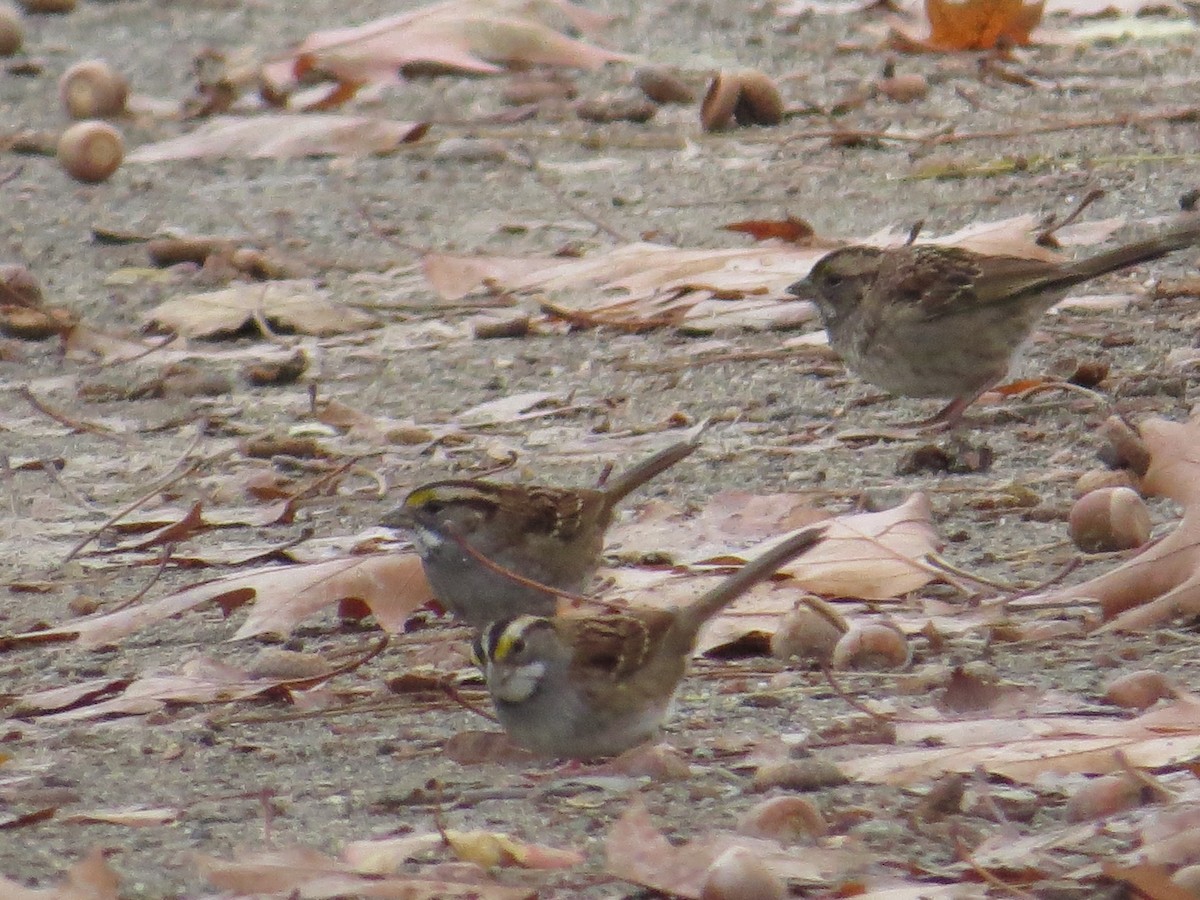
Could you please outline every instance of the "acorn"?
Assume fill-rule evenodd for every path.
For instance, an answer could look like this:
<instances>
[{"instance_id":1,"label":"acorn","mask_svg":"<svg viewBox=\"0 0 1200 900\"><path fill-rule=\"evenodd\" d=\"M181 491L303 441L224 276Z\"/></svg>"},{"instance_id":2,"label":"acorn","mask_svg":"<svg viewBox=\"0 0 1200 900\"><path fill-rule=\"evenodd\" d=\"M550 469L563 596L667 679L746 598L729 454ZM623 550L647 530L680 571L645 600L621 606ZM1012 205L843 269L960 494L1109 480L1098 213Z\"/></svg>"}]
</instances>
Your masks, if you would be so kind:
<instances>
[{"instance_id":1,"label":"acorn","mask_svg":"<svg viewBox=\"0 0 1200 900\"><path fill-rule=\"evenodd\" d=\"M1140 670L1118 676L1110 681L1104 692L1104 699L1108 702L1123 708L1142 710L1154 705L1157 701L1175 695L1176 690L1169 680L1160 672L1152 670Z\"/></svg>"},{"instance_id":2,"label":"acorn","mask_svg":"<svg viewBox=\"0 0 1200 900\"><path fill-rule=\"evenodd\" d=\"M739 817L737 829L741 834L788 843L819 837L827 833L828 827L819 809L806 798L794 796L775 796L759 802Z\"/></svg>"},{"instance_id":3,"label":"acorn","mask_svg":"<svg viewBox=\"0 0 1200 900\"><path fill-rule=\"evenodd\" d=\"M643 92L647 98L658 104L689 104L695 101L694 93L670 67L659 65L651 65L636 68L631 77L632 84Z\"/></svg>"},{"instance_id":4,"label":"acorn","mask_svg":"<svg viewBox=\"0 0 1200 900\"><path fill-rule=\"evenodd\" d=\"M911 661L911 649L904 635L896 627L878 622L854 624L839 640L833 650L831 664L834 669L852 669L881 671L902 668Z\"/></svg>"},{"instance_id":5,"label":"acorn","mask_svg":"<svg viewBox=\"0 0 1200 900\"><path fill-rule=\"evenodd\" d=\"M0 264L0 305L38 308L43 306L43 293L39 282L28 268L19 264Z\"/></svg>"},{"instance_id":6,"label":"acorn","mask_svg":"<svg viewBox=\"0 0 1200 900\"><path fill-rule=\"evenodd\" d=\"M707 872L700 896L704 900L784 900L788 893L783 883L766 865L759 856L746 848L732 847L720 855L712 864Z\"/></svg>"},{"instance_id":7,"label":"acorn","mask_svg":"<svg viewBox=\"0 0 1200 900\"><path fill-rule=\"evenodd\" d=\"M1073 489L1073 495L1078 498L1098 489L1116 487L1125 487L1136 490L1136 483L1134 477L1128 469L1116 469L1098 468L1086 471L1078 477Z\"/></svg>"},{"instance_id":8,"label":"acorn","mask_svg":"<svg viewBox=\"0 0 1200 900\"><path fill-rule=\"evenodd\" d=\"M929 85L924 76L914 73L908 73L881 78L875 83L875 87L878 92L894 102L907 103L922 99L928 94Z\"/></svg>"},{"instance_id":9,"label":"acorn","mask_svg":"<svg viewBox=\"0 0 1200 900\"><path fill-rule=\"evenodd\" d=\"M1149 540L1151 532L1150 513L1144 501L1134 490L1126 487L1108 487L1092 491L1076 501L1069 515L1068 526L1071 539L1080 550L1090 553L1128 550L1141 546Z\"/></svg>"},{"instance_id":10,"label":"acorn","mask_svg":"<svg viewBox=\"0 0 1200 900\"><path fill-rule=\"evenodd\" d=\"M66 70L59 81L59 97L68 116L73 119L87 119L102 118L117 115L124 111L128 95L128 83L122 75L114 70L103 60L96 59L76 63Z\"/></svg>"},{"instance_id":11,"label":"acorn","mask_svg":"<svg viewBox=\"0 0 1200 900\"><path fill-rule=\"evenodd\" d=\"M778 88L770 77L757 70L746 69L732 72L719 72L710 84L701 103L700 115L702 128L706 131L715 131L725 129L733 122L740 126L755 125L772 126L782 122L785 106Z\"/></svg>"},{"instance_id":12,"label":"acorn","mask_svg":"<svg viewBox=\"0 0 1200 900\"><path fill-rule=\"evenodd\" d=\"M1065 807L1065 821L1076 823L1101 819L1139 806L1144 803L1144 784L1124 773L1090 779L1078 788L1067 801Z\"/></svg>"},{"instance_id":13,"label":"acorn","mask_svg":"<svg viewBox=\"0 0 1200 900\"><path fill-rule=\"evenodd\" d=\"M58 143L57 156L60 163L67 172L78 180L88 183L99 183L110 177L120 165L123 159L124 147L121 133L113 126L105 122L92 120L77 123L64 131Z\"/></svg>"},{"instance_id":14,"label":"acorn","mask_svg":"<svg viewBox=\"0 0 1200 900\"><path fill-rule=\"evenodd\" d=\"M6 5L0 5L0 56L12 56L19 51L23 43L24 31L20 13L13 7Z\"/></svg>"},{"instance_id":15,"label":"acorn","mask_svg":"<svg viewBox=\"0 0 1200 900\"><path fill-rule=\"evenodd\" d=\"M816 598L806 598L797 607L782 617L770 640L771 654L780 660L796 657L806 661L811 660L828 663L840 638L849 628L847 621L829 605Z\"/></svg>"}]
</instances>

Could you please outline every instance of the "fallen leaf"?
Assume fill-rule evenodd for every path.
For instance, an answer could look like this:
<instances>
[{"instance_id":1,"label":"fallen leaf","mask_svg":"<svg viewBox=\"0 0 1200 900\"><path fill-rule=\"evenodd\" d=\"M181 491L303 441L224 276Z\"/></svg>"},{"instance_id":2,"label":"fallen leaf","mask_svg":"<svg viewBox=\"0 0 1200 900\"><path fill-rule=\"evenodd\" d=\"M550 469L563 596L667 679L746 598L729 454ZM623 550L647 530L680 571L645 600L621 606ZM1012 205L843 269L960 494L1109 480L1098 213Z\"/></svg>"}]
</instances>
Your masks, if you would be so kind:
<instances>
[{"instance_id":1,"label":"fallen leaf","mask_svg":"<svg viewBox=\"0 0 1200 900\"><path fill-rule=\"evenodd\" d=\"M674 248L643 242L626 245L598 255L574 259L493 257L428 254L421 259L424 276L443 300L457 302L479 287L519 295L536 293L549 320L562 319L578 327L604 326L633 331L672 327L688 333L709 333L721 328L794 329L817 321L816 309L808 302L787 299L786 288L806 275L816 261L841 242L815 235L805 247L781 245L722 250ZM974 223L937 239L923 239L918 242L960 246L982 253L1057 261L1063 256L1035 242L1040 223L1032 216L1025 215L993 222ZM903 244L908 233L887 229L854 241L879 246ZM1107 230L1082 223L1071 228L1071 243L1081 243L1103 239Z\"/></svg>"},{"instance_id":2,"label":"fallen leaf","mask_svg":"<svg viewBox=\"0 0 1200 900\"><path fill-rule=\"evenodd\" d=\"M175 160L234 158L259 158L280 159L323 156L347 156L390 153L403 144L420 140L428 130L430 124L384 120L362 117L309 114L283 114L249 117L216 117L181 137L141 146L126 156L125 163L152 163Z\"/></svg>"},{"instance_id":3,"label":"fallen leaf","mask_svg":"<svg viewBox=\"0 0 1200 900\"><path fill-rule=\"evenodd\" d=\"M312 849L294 847L283 849L241 853L235 860L226 860L205 854L192 854L192 862L206 879L217 888L235 893L239 896L264 894L315 898L349 896L379 898L383 900L536 900L537 889L504 886L488 879L481 872L475 878L458 881L358 872L351 866Z\"/></svg>"},{"instance_id":4,"label":"fallen leaf","mask_svg":"<svg viewBox=\"0 0 1200 900\"><path fill-rule=\"evenodd\" d=\"M725 230L748 234L756 240L776 239L791 243L798 243L812 237L815 233L813 227L803 219L791 217L784 220L748 220L731 223L722 226Z\"/></svg>"},{"instance_id":5,"label":"fallen leaf","mask_svg":"<svg viewBox=\"0 0 1200 900\"><path fill-rule=\"evenodd\" d=\"M1155 769L1183 764L1200 756L1200 702L1189 699L1162 706L1133 719L1117 716L1027 715L1016 717L919 722L908 720L895 723L896 747L884 753L858 746L848 758L837 760L846 775L865 782L900 785L913 784L947 772L969 773L978 767L992 775L1030 785L1051 774L1105 775L1130 766Z\"/></svg>"},{"instance_id":6,"label":"fallen leaf","mask_svg":"<svg viewBox=\"0 0 1200 900\"><path fill-rule=\"evenodd\" d=\"M112 868L108 866L103 848L97 847L89 851L88 855L71 866L64 881L55 886L39 889L26 888L19 883L0 876L0 895L6 900L120 900L119 878Z\"/></svg>"},{"instance_id":7,"label":"fallen leaf","mask_svg":"<svg viewBox=\"0 0 1200 900\"><path fill-rule=\"evenodd\" d=\"M910 52L917 49L939 52L944 51L991 50L1002 44L1022 46L1030 43L1030 34L1041 21L1045 0L1028 4L1023 0L924 0L924 11L929 24L929 35L916 37L894 28L891 44L894 49Z\"/></svg>"},{"instance_id":8,"label":"fallen leaf","mask_svg":"<svg viewBox=\"0 0 1200 900\"><path fill-rule=\"evenodd\" d=\"M823 847L810 847L799 853L770 840L728 833L710 833L683 845L674 845L657 829L640 799L635 799L614 824L605 841L606 870L615 877L671 895L699 900L709 869L713 862L728 850L739 848L751 851L779 878L824 885L863 861L861 854L852 850Z\"/></svg>"},{"instance_id":9,"label":"fallen leaf","mask_svg":"<svg viewBox=\"0 0 1200 900\"><path fill-rule=\"evenodd\" d=\"M71 824L110 824L131 827L145 827L172 824L179 820L183 813L181 809L172 807L149 808L125 807L112 809L101 809L75 812L61 817L60 821Z\"/></svg>"},{"instance_id":10,"label":"fallen leaf","mask_svg":"<svg viewBox=\"0 0 1200 900\"><path fill-rule=\"evenodd\" d=\"M162 303L148 314L147 321L151 326L185 336L211 338L233 335L255 322L255 316L260 315L274 328L284 331L323 336L352 333L378 327L380 323L376 317L332 301L323 296L312 282L304 281L281 281L255 285L242 284L219 291L185 296Z\"/></svg>"},{"instance_id":11,"label":"fallen leaf","mask_svg":"<svg viewBox=\"0 0 1200 900\"><path fill-rule=\"evenodd\" d=\"M90 690L69 703L70 689L59 688L36 692L16 698L17 708L30 717L40 714L47 721L82 721L118 715L145 715L160 710L169 705L195 705L231 702L268 694L307 690L359 665L382 650L381 644L356 661L337 667L324 662L306 672L284 672L272 673L235 666L201 655L188 660L176 668L159 668L135 678L115 681L103 690L96 690L95 680L84 683Z\"/></svg>"},{"instance_id":12,"label":"fallen leaf","mask_svg":"<svg viewBox=\"0 0 1200 900\"><path fill-rule=\"evenodd\" d=\"M369 556L330 560L298 566L274 566L203 582L155 601L106 614L72 621L66 625L6 638L15 643L74 637L85 648L111 643L150 624L171 618L210 601L216 601L226 614L256 597L257 603L232 639L240 639L267 632L286 633L299 622L332 604L356 601L372 612L385 632L399 633L411 612L433 599L416 554L380 554Z\"/></svg>"},{"instance_id":13,"label":"fallen leaf","mask_svg":"<svg viewBox=\"0 0 1200 900\"><path fill-rule=\"evenodd\" d=\"M709 331L727 325L734 326L751 311L770 313L768 318L785 328L816 319L816 312L808 302L786 300L786 287L803 277L828 248L760 247L729 250L685 250L638 242L597 256L567 261L554 258L518 260L494 257L465 257L431 253L423 259L423 269L432 286L445 300L457 300L486 283L513 292L562 292L565 296L543 301L543 308L554 315L584 325L606 325L629 329L687 325ZM718 305L700 306L709 299ZM625 295L615 301L612 292Z\"/></svg>"},{"instance_id":14,"label":"fallen leaf","mask_svg":"<svg viewBox=\"0 0 1200 900\"><path fill-rule=\"evenodd\" d=\"M290 55L263 68L265 77L278 91L287 91L308 73L320 73L335 79L341 88L338 101L349 99L361 84L395 82L401 74L419 71L495 74L509 67L550 66L592 68L632 59L628 55L607 50L565 36L539 20L551 11L566 12L569 18L594 25L600 21L594 14L566 2L546 3L519 3L476 0L451 0L355 26L311 33Z\"/></svg>"},{"instance_id":15,"label":"fallen leaf","mask_svg":"<svg viewBox=\"0 0 1200 900\"><path fill-rule=\"evenodd\" d=\"M443 835L452 850L459 858L476 864L486 869L497 867L518 867L530 869L549 869L570 868L582 864L586 858L578 851L566 851L535 844L528 844L512 839L506 834L481 830L459 831L447 829Z\"/></svg>"}]
</instances>

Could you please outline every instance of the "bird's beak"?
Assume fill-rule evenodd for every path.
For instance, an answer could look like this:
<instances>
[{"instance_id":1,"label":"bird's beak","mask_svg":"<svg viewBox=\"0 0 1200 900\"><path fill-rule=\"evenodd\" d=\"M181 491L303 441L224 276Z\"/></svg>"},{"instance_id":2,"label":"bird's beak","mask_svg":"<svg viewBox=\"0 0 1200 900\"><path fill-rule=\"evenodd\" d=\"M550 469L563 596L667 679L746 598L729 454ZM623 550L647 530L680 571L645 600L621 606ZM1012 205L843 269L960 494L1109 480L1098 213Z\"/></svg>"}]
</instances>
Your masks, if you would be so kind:
<instances>
[{"instance_id":1,"label":"bird's beak","mask_svg":"<svg viewBox=\"0 0 1200 900\"><path fill-rule=\"evenodd\" d=\"M385 527L402 530L411 530L414 524L414 520L410 511L406 507L402 506L385 513L379 523Z\"/></svg>"},{"instance_id":2,"label":"bird's beak","mask_svg":"<svg viewBox=\"0 0 1200 900\"><path fill-rule=\"evenodd\" d=\"M787 293L799 299L804 300L815 301L816 295L811 280L807 277L795 282L786 288Z\"/></svg>"}]
</instances>

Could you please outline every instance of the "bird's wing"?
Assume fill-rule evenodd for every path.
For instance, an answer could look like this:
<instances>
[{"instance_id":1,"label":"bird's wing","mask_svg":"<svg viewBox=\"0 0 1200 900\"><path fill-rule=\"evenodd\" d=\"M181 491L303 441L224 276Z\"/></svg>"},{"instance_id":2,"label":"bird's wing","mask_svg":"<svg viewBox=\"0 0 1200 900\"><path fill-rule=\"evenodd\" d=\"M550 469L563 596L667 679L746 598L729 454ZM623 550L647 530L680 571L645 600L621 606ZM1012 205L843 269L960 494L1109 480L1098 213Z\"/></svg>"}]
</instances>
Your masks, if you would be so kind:
<instances>
[{"instance_id":1,"label":"bird's wing","mask_svg":"<svg viewBox=\"0 0 1200 900\"><path fill-rule=\"evenodd\" d=\"M640 610L635 614L610 614L594 616L562 617L554 620L565 638L575 649L571 667L591 677L601 677L616 681L623 681L641 668L673 619L673 615L665 611L651 610Z\"/></svg>"},{"instance_id":2,"label":"bird's wing","mask_svg":"<svg viewBox=\"0 0 1200 900\"><path fill-rule=\"evenodd\" d=\"M962 248L922 245L899 249L884 258L876 284L878 290L886 290L893 300L917 308L921 319L932 320L954 315L966 315L983 307L1023 300L1028 291L1041 288L1060 268L1055 264L1040 260L1006 256L986 256Z\"/></svg>"}]
</instances>

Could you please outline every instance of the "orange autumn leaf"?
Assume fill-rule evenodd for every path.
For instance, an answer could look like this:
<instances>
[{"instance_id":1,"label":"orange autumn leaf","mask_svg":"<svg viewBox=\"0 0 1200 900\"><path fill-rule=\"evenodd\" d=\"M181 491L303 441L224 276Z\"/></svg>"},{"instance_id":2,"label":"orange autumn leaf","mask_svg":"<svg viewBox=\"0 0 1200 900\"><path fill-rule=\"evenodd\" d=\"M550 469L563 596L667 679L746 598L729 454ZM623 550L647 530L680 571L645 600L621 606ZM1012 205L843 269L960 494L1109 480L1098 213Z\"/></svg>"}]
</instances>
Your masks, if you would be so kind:
<instances>
[{"instance_id":1,"label":"orange autumn leaf","mask_svg":"<svg viewBox=\"0 0 1200 900\"><path fill-rule=\"evenodd\" d=\"M1029 44L1031 31L1039 24L1043 12L1044 0L1029 5L1022 0L967 0L963 2L948 0L925 0L925 12L932 28L924 43L933 49L944 50L984 50L994 48L1001 42L1022 45Z\"/></svg>"},{"instance_id":2,"label":"orange autumn leaf","mask_svg":"<svg viewBox=\"0 0 1200 900\"><path fill-rule=\"evenodd\" d=\"M805 220L790 216L783 220L748 220L731 223L722 226L725 230L749 234L756 240L779 239L786 242L797 243L813 237L815 233L813 227Z\"/></svg>"}]
</instances>

